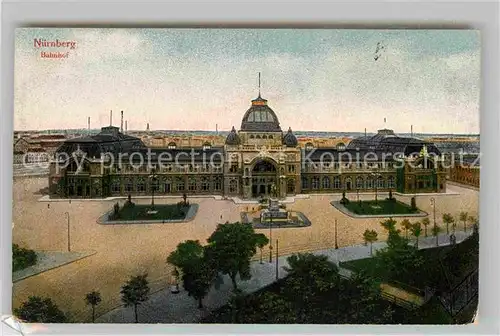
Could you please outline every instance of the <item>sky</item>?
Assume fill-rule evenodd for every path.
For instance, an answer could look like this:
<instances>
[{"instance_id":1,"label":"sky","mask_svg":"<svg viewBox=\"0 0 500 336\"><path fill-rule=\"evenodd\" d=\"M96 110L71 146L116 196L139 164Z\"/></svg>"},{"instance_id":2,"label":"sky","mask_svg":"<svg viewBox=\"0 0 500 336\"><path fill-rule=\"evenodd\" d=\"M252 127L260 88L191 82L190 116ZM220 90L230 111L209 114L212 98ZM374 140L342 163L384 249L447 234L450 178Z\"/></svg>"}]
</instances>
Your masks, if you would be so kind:
<instances>
[{"instance_id":1,"label":"sky","mask_svg":"<svg viewBox=\"0 0 500 336\"><path fill-rule=\"evenodd\" d=\"M381 128L391 128L397 132L408 133L412 124L415 133L479 133L480 59L480 33L474 30L396 30L282 29L147 29L21 28L16 30L14 110L14 130L68 129L87 128L87 118L91 117L91 129L109 125L109 113L113 109L113 125L119 126L121 109L130 130L145 130L148 122L151 129L178 130L211 130L228 131L233 126L239 130L242 117L258 93L258 73L261 72L261 92L277 115L283 130L356 132L367 130L373 132ZM67 47L37 47L34 39L50 41L72 41L77 44L73 50ZM43 58L42 52L69 54L63 58ZM379 42L384 48L375 61L375 52Z\"/></svg>"}]
</instances>

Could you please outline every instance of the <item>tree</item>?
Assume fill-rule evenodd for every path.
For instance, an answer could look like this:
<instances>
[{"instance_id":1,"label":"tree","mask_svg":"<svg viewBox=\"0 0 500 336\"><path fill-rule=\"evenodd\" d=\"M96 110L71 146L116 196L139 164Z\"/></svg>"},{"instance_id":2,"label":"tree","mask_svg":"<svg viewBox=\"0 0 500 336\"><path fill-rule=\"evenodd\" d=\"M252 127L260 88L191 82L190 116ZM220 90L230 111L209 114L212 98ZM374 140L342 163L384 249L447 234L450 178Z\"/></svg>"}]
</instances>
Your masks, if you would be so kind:
<instances>
[{"instance_id":1,"label":"tree","mask_svg":"<svg viewBox=\"0 0 500 336\"><path fill-rule=\"evenodd\" d=\"M381 226L389 232L396 230L395 227L397 223L396 221L391 218L390 218L386 220L381 222Z\"/></svg>"},{"instance_id":2,"label":"tree","mask_svg":"<svg viewBox=\"0 0 500 336\"><path fill-rule=\"evenodd\" d=\"M466 226L468 217L468 214L469 213L461 211L463 212L460 212L459 216L459 220L463 222L464 226L464 232L468 231L467 230Z\"/></svg>"},{"instance_id":3,"label":"tree","mask_svg":"<svg viewBox=\"0 0 500 336\"><path fill-rule=\"evenodd\" d=\"M441 230L442 229L438 226L434 226L432 229L432 233L436 238L436 246L438 246L438 236Z\"/></svg>"},{"instance_id":4,"label":"tree","mask_svg":"<svg viewBox=\"0 0 500 336\"><path fill-rule=\"evenodd\" d=\"M24 322L31 323L62 323L67 322L67 319L63 312L54 304L50 298L44 298L37 296L30 296L26 302L23 302L19 308L14 309L14 315Z\"/></svg>"},{"instance_id":5,"label":"tree","mask_svg":"<svg viewBox=\"0 0 500 336\"><path fill-rule=\"evenodd\" d=\"M373 256L372 248L373 242L377 241L378 237L377 239L378 233L374 230L370 230L366 229L363 235L363 236L365 243L370 243L370 255Z\"/></svg>"},{"instance_id":6,"label":"tree","mask_svg":"<svg viewBox=\"0 0 500 336\"><path fill-rule=\"evenodd\" d=\"M468 219L469 225L473 226L473 227L475 230L478 224L478 222L477 218L473 217L474 216L469 216Z\"/></svg>"},{"instance_id":7,"label":"tree","mask_svg":"<svg viewBox=\"0 0 500 336\"><path fill-rule=\"evenodd\" d=\"M199 259L204 256L204 250L199 241L197 240L188 240L184 242L179 244L178 243L176 250L170 253L167 259L167 263L169 263L183 270L189 267L191 263L197 263Z\"/></svg>"},{"instance_id":8,"label":"tree","mask_svg":"<svg viewBox=\"0 0 500 336\"><path fill-rule=\"evenodd\" d=\"M92 322L95 322L95 307L102 301L100 293L96 291L92 291L92 292L86 294L85 301L87 305L91 305L92 309Z\"/></svg>"},{"instance_id":9,"label":"tree","mask_svg":"<svg viewBox=\"0 0 500 336\"><path fill-rule=\"evenodd\" d=\"M403 219L401 223L401 227L404 229L405 233L405 238L408 239L408 231L409 231L411 227L411 222L407 219Z\"/></svg>"},{"instance_id":10,"label":"tree","mask_svg":"<svg viewBox=\"0 0 500 336\"><path fill-rule=\"evenodd\" d=\"M427 232L427 228L429 224L430 226L430 222L429 218L425 217L422 221L422 226L423 224L425 230L424 233L426 238L428 236Z\"/></svg>"},{"instance_id":11,"label":"tree","mask_svg":"<svg viewBox=\"0 0 500 336\"><path fill-rule=\"evenodd\" d=\"M416 242L415 246L418 250L419 239L420 235L421 235L422 231L421 223L417 221L418 222L416 222L412 224L410 229L412 233L416 238Z\"/></svg>"},{"instance_id":12,"label":"tree","mask_svg":"<svg viewBox=\"0 0 500 336\"><path fill-rule=\"evenodd\" d=\"M183 285L189 296L192 296L198 303L198 307L199 309L203 308L203 299L207 294L211 286L215 279L217 272L210 264L205 258L200 258L195 262L191 263L183 270L183 274L182 278L183 282Z\"/></svg>"},{"instance_id":13,"label":"tree","mask_svg":"<svg viewBox=\"0 0 500 336\"><path fill-rule=\"evenodd\" d=\"M454 221L454 219L452 215L448 213L446 213L442 215L443 222L446 224L446 231L448 235L449 233L449 224L452 224Z\"/></svg>"},{"instance_id":14,"label":"tree","mask_svg":"<svg viewBox=\"0 0 500 336\"><path fill-rule=\"evenodd\" d=\"M217 270L224 274L228 274L232 280L233 288L237 289L236 277L239 273L241 279L250 279L250 259L255 255L258 243L256 234L251 224L238 222L232 223L219 224L216 229L208 239L208 245L205 251L209 259Z\"/></svg>"},{"instance_id":15,"label":"tree","mask_svg":"<svg viewBox=\"0 0 500 336\"><path fill-rule=\"evenodd\" d=\"M408 244L408 240L400 235L400 231L395 229L393 225L389 225L387 244L385 248L378 250L375 255L376 260L379 265L384 265L384 269L380 271L385 273L390 277L408 276L413 269L420 266L423 262L422 258L417 253L418 251L415 247Z\"/></svg>"},{"instance_id":16,"label":"tree","mask_svg":"<svg viewBox=\"0 0 500 336\"><path fill-rule=\"evenodd\" d=\"M147 278L147 274L142 274L144 275L132 276L122 288L120 294L121 292L122 297L121 297L125 307L134 306L135 323L138 323L138 316L137 309L139 305L148 300L150 290Z\"/></svg>"},{"instance_id":17,"label":"tree","mask_svg":"<svg viewBox=\"0 0 500 336\"><path fill-rule=\"evenodd\" d=\"M183 287L188 293L188 295L194 297L198 302L198 307L203 309L203 305L202 301L208 292L217 275L216 269L212 261L208 259L205 253L205 250L197 240L188 240L188 241L178 244L177 249L171 253L167 259L167 262L181 269L182 275Z\"/></svg>"},{"instance_id":18,"label":"tree","mask_svg":"<svg viewBox=\"0 0 500 336\"><path fill-rule=\"evenodd\" d=\"M259 233L260 234L256 234L257 246L259 247L260 251L260 261L261 265L263 263L262 258L263 251L263 247L269 244L269 240L265 234Z\"/></svg>"},{"instance_id":19,"label":"tree","mask_svg":"<svg viewBox=\"0 0 500 336\"><path fill-rule=\"evenodd\" d=\"M285 283L284 293L294 304L297 310L297 323L303 323L307 322L307 315L314 315L314 311L323 309L315 305L317 299L322 297L333 289L338 288L338 284L340 279L337 266L333 262L329 261L327 256L321 255L314 255L310 253L298 253L287 258L288 266L284 268L288 273Z\"/></svg>"}]
</instances>

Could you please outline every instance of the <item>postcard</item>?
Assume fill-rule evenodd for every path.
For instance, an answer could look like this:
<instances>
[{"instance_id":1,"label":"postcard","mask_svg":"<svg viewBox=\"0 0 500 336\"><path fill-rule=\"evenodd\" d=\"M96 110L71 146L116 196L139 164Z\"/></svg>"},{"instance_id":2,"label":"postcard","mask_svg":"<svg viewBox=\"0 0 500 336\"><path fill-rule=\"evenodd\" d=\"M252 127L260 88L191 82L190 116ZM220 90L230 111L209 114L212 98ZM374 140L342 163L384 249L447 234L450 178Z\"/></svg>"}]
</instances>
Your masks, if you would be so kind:
<instances>
[{"instance_id":1,"label":"postcard","mask_svg":"<svg viewBox=\"0 0 500 336\"><path fill-rule=\"evenodd\" d=\"M480 36L477 30L374 29L66 28L18 28L15 40L15 85L13 151L13 233L12 250L13 314L19 321L46 323L414 324L464 324L473 322L478 303L480 140L479 130Z\"/></svg>"}]
</instances>

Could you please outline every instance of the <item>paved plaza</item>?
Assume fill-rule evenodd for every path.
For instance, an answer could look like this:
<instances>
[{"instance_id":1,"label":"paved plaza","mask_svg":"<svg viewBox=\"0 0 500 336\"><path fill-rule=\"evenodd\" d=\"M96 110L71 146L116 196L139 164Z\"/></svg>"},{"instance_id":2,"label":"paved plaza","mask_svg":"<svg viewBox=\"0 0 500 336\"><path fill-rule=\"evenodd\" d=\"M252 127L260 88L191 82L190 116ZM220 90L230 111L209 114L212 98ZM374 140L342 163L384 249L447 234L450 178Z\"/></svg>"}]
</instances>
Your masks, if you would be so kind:
<instances>
[{"instance_id":1,"label":"paved plaza","mask_svg":"<svg viewBox=\"0 0 500 336\"><path fill-rule=\"evenodd\" d=\"M84 298L86 293L95 290L100 291L103 300L96 310L97 316L121 305L119 292L121 287L130 276L147 272L153 292L158 292L154 300L166 293L159 291L172 283L171 268L166 262L167 255L176 248L177 244L188 239L199 239L203 244L219 223L239 221L241 212L246 210L247 204L236 204L230 200L218 200L211 198L188 198L190 202L199 203L199 210L193 221L185 223L134 225L100 225L95 221L113 206L113 201L87 202L83 201L39 202L38 190L47 186L47 178L14 179L13 206L13 241L23 247L47 251L65 251L67 244L67 222L65 211L70 214L71 240L72 251L97 251L92 256L17 282L13 286L13 306L17 306L31 295L51 297L63 311L69 312L74 319L80 321L89 320L91 310L85 306ZM330 201L340 199L342 195L312 195L308 198L297 198L294 203L287 204L287 210L303 212L311 221L312 226L301 228L281 228L272 230L273 244L278 238L280 255L288 255L295 252L315 251L328 249L334 246L334 223L337 218L338 242L339 247L360 245L365 229L375 229L379 234L379 240L385 240L386 235L380 224L380 218L353 218L346 216L330 205ZM438 196L416 196L417 206L428 214L432 224L433 209L430 203L430 197L436 198L436 217L438 225L442 226L441 219L442 214L448 212L457 217L460 211L466 211L473 216L478 216L478 191L450 185L448 189L454 193ZM181 197L155 200L158 204L177 203ZM251 281L264 281L269 270L262 272L262 276L255 275ZM173 314L168 303L163 310L168 317ZM398 200L409 203L411 196L397 196ZM150 200L137 198L136 203L147 204ZM265 263L262 268L275 270L273 265ZM174 305L176 300L180 300L182 293L174 298L169 297ZM374 195L360 195L360 199L371 199ZM257 230L269 235L269 229ZM355 199L355 194L348 195L349 199ZM211 306L211 301L207 298L207 307ZM270 251L265 248L264 257ZM463 223L457 223L459 230ZM180 311L182 306L175 306Z\"/></svg>"}]
</instances>

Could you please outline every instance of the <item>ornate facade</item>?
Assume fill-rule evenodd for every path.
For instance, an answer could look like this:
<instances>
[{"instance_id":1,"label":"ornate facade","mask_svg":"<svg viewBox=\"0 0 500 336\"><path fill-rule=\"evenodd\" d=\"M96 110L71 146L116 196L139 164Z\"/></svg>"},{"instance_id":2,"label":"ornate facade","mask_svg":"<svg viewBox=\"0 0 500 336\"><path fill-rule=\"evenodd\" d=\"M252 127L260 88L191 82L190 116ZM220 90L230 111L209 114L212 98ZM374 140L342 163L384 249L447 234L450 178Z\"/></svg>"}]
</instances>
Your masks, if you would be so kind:
<instances>
[{"instance_id":1,"label":"ornate facade","mask_svg":"<svg viewBox=\"0 0 500 336\"><path fill-rule=\"evenodd\" d=\"M434 145L415 138L397 137L392 130L380 130L376 136L353 139L346 147L342 142L331 148L315 148L310 144L301 149L291 128L283 132L275 112L259 94L243 117L239 132L233 127L226 139L224 146L214 147L207 143L200 147L179 148L172 142L165 148L149 148L139 139L122 133L118 127L103 127L98 135L67 140L59 149L50 165L49 186L51 197L72 197L92 198L134 195L172 195L217 194L225 196L238 196L246 199L272 196L282 197L304 193L336 193L358 191L363 192L379 190L384 191L392 190L404 193L444 192L446 188L446 177L439 151Z\"/></svg>"}]
</instances>

